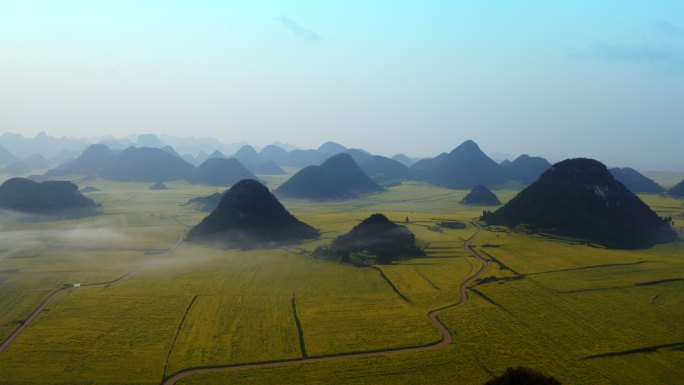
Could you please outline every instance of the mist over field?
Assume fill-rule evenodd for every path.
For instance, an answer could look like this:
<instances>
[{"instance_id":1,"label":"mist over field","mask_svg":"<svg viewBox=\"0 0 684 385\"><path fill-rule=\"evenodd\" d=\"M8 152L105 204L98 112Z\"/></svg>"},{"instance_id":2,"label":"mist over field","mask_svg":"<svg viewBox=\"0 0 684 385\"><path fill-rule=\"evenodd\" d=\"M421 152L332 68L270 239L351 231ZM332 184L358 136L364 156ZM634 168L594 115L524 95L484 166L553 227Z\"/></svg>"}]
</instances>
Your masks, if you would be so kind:
<instances>
[{"instance_id":1,"label":"mist over field","mask_svg":"<svg viewBox=\"0 0 684 385\"><path fill-rule=\"evenodd\" d=\"M31 223L36 223L39 228L43 223L55 220L47 216L27 214L9 210L0 210L0 259L12 257L23 254L28 251L37 252L56 246L67 248L94 248L104 245L110 245L115 242L125 242L127 237L111 228L106 227L106 220L97 221L93 224L74 224L70 227L60 226L60 229L54 229L39 230L29 229ZM18 222L26 229L19 230L9 223Z\"/></svg>"},{"instance_id":2,"label":"mist over field","mask_svg":"<svg viewBox=\"0 0 684 385\"><path fill-rule=\"evenodd\" d=\"M324 1L0 0L0 385L376 385L456 384L473 385L682 385L684 365L684 1L400 1Z\"/></svg>"}]
</instances>

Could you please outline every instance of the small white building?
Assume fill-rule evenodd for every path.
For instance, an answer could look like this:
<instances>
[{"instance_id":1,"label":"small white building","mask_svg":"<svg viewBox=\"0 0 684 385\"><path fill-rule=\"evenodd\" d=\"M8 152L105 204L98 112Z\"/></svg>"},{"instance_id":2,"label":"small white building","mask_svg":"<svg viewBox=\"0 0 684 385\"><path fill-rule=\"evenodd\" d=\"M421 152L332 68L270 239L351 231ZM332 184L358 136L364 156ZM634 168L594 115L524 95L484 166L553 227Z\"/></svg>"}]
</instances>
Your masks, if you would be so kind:
<instances>
[{"instance_id":1,"label":"small white building","mask_svg":"<svg viewBox=\"0 0 684 385\"><path fill-rule=\"evenodd\" d=\"M80 283L74 283L73 286L74 288L78 288L82 286L81 285Z\"/></svg>"}]
</instances>

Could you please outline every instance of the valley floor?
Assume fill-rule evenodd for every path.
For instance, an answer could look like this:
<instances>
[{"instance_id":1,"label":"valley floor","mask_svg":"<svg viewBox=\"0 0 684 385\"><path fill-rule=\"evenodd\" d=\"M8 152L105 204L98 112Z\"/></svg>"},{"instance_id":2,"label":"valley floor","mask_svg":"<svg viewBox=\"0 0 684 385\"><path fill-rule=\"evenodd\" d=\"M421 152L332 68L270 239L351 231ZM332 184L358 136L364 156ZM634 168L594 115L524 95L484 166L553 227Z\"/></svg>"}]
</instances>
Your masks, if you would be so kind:
<instances>
[{"instance_id":1,"label":"valley floor","mask_svg":"<svg viewBox=\"0 0 684 385\"><path fill-rule=\"evenodd\" d=\"M206 215L182 204L192 197L216 192L214 188L171 182L167 191L147 191L148 184L116 183L98 180L78 183L102 190L88 195L104 205L104 216L70 221L27 223L6 218L0 225L0 342L9 337L53 292L67 284L81 283L81 288L64 288L0 355L0 384L160 384L165 378L189 368L288 360L434 344L443 337L427 317L429 311L460 302L459 287L483 266L463 245L477 231L472 225L462 231L438 227L439 222L453 220L468 222L481 214L481 208L457 204L467 191L448 190L417 183L407 183L359 200L325 203L285 200L284 205L297 217L322 230L323 239L288 248L250 251L222 251L184 243L172 249L179 236ZM412 384L447 383L480 384L509 366L532 366L568 384L678 384L684 374L684 243L677 243L636 251L608 250L572 241L486 228L471 243L489 263L483 279L472 284L466 305L446 310L439 316L451 333L454 343L441 348L378 357L348 358L288 366L193 374L178 384ZM378 211L395 221L404 222L428 247L428 256L377 269L353 267L314 259L308 253ZM684 226L682 201L654 196L641 197L661 215L676 215L678 228ZM504 202L516 191L496 191Z\"/></svg>"}]
</instances>

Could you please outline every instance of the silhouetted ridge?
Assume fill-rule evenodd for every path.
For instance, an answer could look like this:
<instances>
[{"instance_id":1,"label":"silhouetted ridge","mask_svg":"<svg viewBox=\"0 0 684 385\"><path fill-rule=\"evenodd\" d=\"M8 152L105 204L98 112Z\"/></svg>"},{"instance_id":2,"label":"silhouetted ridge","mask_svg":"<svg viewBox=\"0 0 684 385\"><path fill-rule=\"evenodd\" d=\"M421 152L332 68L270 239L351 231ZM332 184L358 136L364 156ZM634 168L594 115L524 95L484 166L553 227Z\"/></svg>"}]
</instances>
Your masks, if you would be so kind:
<instances>
[{"instance_id":1,"label":"silhouetted ridge","mask_svg":"<svg viewBox=\"0 0 684 385\"><path fill-rule=\"evenodd\" d=\"M489 224L510 226L525 225L529 226L534 230L581 238L600 243L609 247L626 248L647 247L657 243L670 241L675 238L667 220L660 218L645 204L622 184L616 180L604 165L593 159L567 159L554 165L537 180L521 192L508 203L493 213L487 213L483 217Z\"/></svg>"},{"instance_id":2,"label":"silhouetted ridge","mask_svg":"<svg viewBox=\"0 0 684 385\"><path fill-rule=\"evenodd\" d=\"M39 154L34 154L25 159L23 161L29 169L34 170L45 170L51 165L50 161L43 156Z\"/></svg>"},{"instance_id":3,"label":"silhouetted ridge","mask_svg":"<svg viewBox=\"0 0 684 385\"><path fill-rule=\"evenodd\" d=\"M267 188L256 180L242 180L236 184L223 195L217 208L189 232L189 239L196 242L207 243L223 247L252 248L297 243L303 240L318 238L319 234L317 230L292 216Z\"/></svg>"},{"instance_id":4,"label":"silhouetted ridge","mask_svg":"<svg viewBox=\"0 0 684 385\"><path fill-rule=\"evenodd\" d=\"M245 165L250 171L256 174L269 175L283 175L287 173L281 168L272 160L268 160L264 162L256 165L250 164Z\"/></svg>"},{"instance_id":5,"label":"silhouetted ridge","mask_svg":"<svg viewBox=\"0 0 684 385\"><path fill-rule=\"evenodd\" d=\"M195 158L195 165L199 165L203 163L207 160L209 159L210 155L205 152L206 151L200 151ZM213 155L219 151L215 151ZM225 158L225 155L221 157L221 158Z\"/></svg>"},{"instance_id":6,"label":"silhouetted ridge","mask_svg":"<svg viewBox=\"0 0 684 385\"><path fill-rule=\"evenodd\" d=\"M162 148L163 144L156 135L152 134L140 134L137 139L136 146L143 148Z\"/></svg>"},{"instance_id":7,"label":"silhouetted ridge","mask_svg":"<svg viewBox=\"0 0 684 385\"><path fill-rule=\"evenodd\" d=\"M76 159L81 153L67 148L63 149L49 160L54 164L60 165L62 164L69 163Z\"/></svg>"},{"instance_id":8,"label":"silhouetted ridge","mask_svg":"<svg viewBox=\"0 0 684 385\"><path fill-rule=\"evenodd\" d=\"M378 181L399 180L408 179L410 175L410 171L408 167L401 163L392 159L381 156L373 155L365 161L359 164L360 168L369 176L373 179Z\"/></svg>"},{"instance_id":9,"label":"silhouetted ridge","mask_svg":"<svg viewBox=\"0 0 684 385\"><path fill-rule=\"evenodd\" d=\"M476 185L496 185L506 180L501 166L484 154L475 142L467 140L449 153L444 153L435 158L422 160L415 163L410 168L414 178L449 188L462 189L471 188Z\"/></svg>"},{"instance_id":10,"label":"silhouetted ridge","mask_svg":"<svg viewBox=\"0 0 684 385\"><path fill-rule=\"evenodd\" d=\"M314 254L319 257L334 258L346 263L359 263L363 264L382 263L389 263L396 260L424 255L423 250L416 245L415 235L405 227L392 222L382 214L373 214L356 226L348 233L338 237L328 246L324 246L317 248Z\"/></svg>"},{"instance_id":11,"label":"silhouetted ridge","mask_svg":"<svg viewBox=\"0 0 684 385\"><path fill-rule=\"evenodd\" d=\"M285 166L300 167L304 167L312 165L318 165L330 155L328 154L323 154L316 150L293 150L288 153L286 158L280 163Z\"/></svg>"},{"instance_id":12,"label":"silhouetted ridge","mask_svg":"<svg viewBox=\"0 0 684 385\"><path fill-rule=\"evenodd\" d=\"M148 188L150 190L168 190L169 188L162 182L158 182L156 183L155 183Z\"/></svg>"},{"instance_id":13,"label":"silhouetted ridge","mask_svg":"<svg viewBox=\"0 0 684 385\"><path fill-rule=\"evenodd\" d=\"M278 146L272 144L264 147L259 153L259 155L262 159L274 161L277 164L284 164L288 156L288 152L284 149Z\"/></svg>"},{"instance_id":14,"label":"silhouetted ridge","mask_svg":"<svg viewBox=\"0 0 684 385\"><path fill-rule=\"evenodd\" d=\"M321 153L330 155L334 155L336 154L346 152L347 148L337 143L331 141L327 141L319 146L317 150Z\"/></svg>"},{"instance_id":15,"label":"silhouetted ridge","mask_svg":"<svg viewBox=\"0 0 684 385\"><path fill-rule=\"evenodd\" d=\"M497 196L488 188L485 186L477 185L459 202L463 204L474 205L500 205L501 203Z\"/></svg>"},{"instance_id":16,"label":"silhouetted ridge","mask_svg":"<svg viewBox=\"0 0 684 385\"><path fill-rule=\"evenodd\" d=\"M195 205L199 210L203 211L210 212L217 208L222 198L223 194L218 192L207 196L191 198L187 203L189 205Z\"/></svg>"},{"instance_id":17,"label":"silhouetted ridge","mask_svg":"<svg viewBox=\"0 0 684 385\"><path fill-rule=\"evenodd\" d=\"M74 174L88 176L96 176L106 167L107 167L115 156L109 148L103 144L94 144L85 149L76 159L69 163L63 164L52 170L49 171L44 175L49 176L54 176Z\"/></svg>"},{"instance_id":18,"label":"silhouetted ridge","mask_svg":"<svg viewBox=\"0 0 684 385\"><path fill-rule=\"evenodd\" d=\"M360 193L366 193L382 191L381 187L374 182L362 171L349 154L338 154L328 159L319 166L310 166L301 170L275 190L276 194L287 197L317 200L343 199L354 198Z\"/></svg>"},{"instance_id":19,"label":"silhouetted ridge","mask_svg":"<svg viewBox=\"0 0 684 385\"><path fill-rule=\"evenodd\" d=\"M349 154L339 154L331 157L321 164L320 167L332 175L339 184L352 191L361 193L382 191L382 188L370 179L357 165Z\"/></svg>"},{"instance_id":20,"label":"silhouetted ridge","mask_svg":"<svg viewBox=\"0 0 684 385\"><path fill-rule=\"evenodd\" d=\"M216 150L207 157L206 157L205 161L209 159L217 159L215 158L222 159L227 158L221 151L217 150Z\"/></svg>"},{"instance_id":21,"label":"silhouetted ridge","mask_svg":"<svg viewBox=\"0 0 684 385\"><path fill-rule=\"evenodd\" d=\"M342 153L349 154L355 162L359 165L366 161L372 157L372 155L366 151L362 149L347 149Z\"/></svg>"},{"instance_id":22,"label":"silhouetted ridge","mask_svg":"<svg viewBox=\"0 0 684 385\"><path fill-rule=\"evenodd\" d=\"M118 181L161 182L184 179L193 172L194 167L180 158L170 154L159 148L143 148L129 147L121 153L117 155L110 161L106 163L100 174L103 178Z\"/></svg>"},{"instance_id":23,"label":"silhouetted ridge","mask_svg":"<svg viewBox=\"0 0 684 385\"><path fill-rule=\"evenodd\" d=\"M9 151L5 148L1 146L0 147L0 165L6 165L17 161L20 160Z\"/></svg>"},{"instance_id":24,"label":"silhouetted ridge","mask_svg":"<svg viewBox=\"0 0 684 385\"><path fill-rule=\"evenodd\" d=\"M13 176L18 176L26 174L32 171L32 170L25 162L21 161L17 161L8 165L2 169L2 173L4 173Z\"/></svg>"},{"instance_id":25,"label":"silhouetted ridge","mask_svg":"<svg viewBox=\"0 0 684 385\"><path fill-rule=\"evenodd\" d=\"M412 159L407 156L403 154L395 154L391 159L399 162L403 164L408 167L412 165L414 163Z\"/></svg>"},{"instance_id":26,"label":"silhouetted ridge","mask_svg":"<svg viewBox=\"0 0 684 385\"><path fill-rule=\"evenodd\" d=\"M349 199L357 197L355 193L340 187L331 175L319 166L309 166L302 169L275 190L276 195L285 197L300 198L315 200Z\"/></svg>"},{"instance_id":27,"label":"silhouetted ridge","mask_svg":"<svg viewBox=\"0 0 684 385\"><path fill-rule=\"evenodd\" d=\"M654 181L635 170L626 166L625 168L611 168L609 170L613 176L630 190L635 193L661 193L666 190Z\"/></svg>"},{"instance_id":28,"label":"silhouetted ridge","mask_svg":"<svg viewBox=\"0 0 684 385\"><path fill-rule=\"evenodd\" d=\"M682 180L682 181L673 187L668 191L668 195L675 197L684 197L684 180Z\"/></svg>"},{"instance_id":29,"label":"silhouetted ridge","mask_svg":"<svg viewBox=\"0 0 684 385\"><path fill-rule=\"evenodd\" d=\"M243 179L257 179L255 175L251 172L238 160L234 158L210 158L196 168L188 179L193 183L199 183L214 186L229 186L234 184Z\"/></svg>"},{"instance_id":30,"label":"silhouetted ridge","mask_svg":"<svg viewBox=\"0 0 684 385\"><path fill-rule=\"evenodd\" d=\"M100 206L95 204L92 200L82 195L78 190L78 186L68 181L53 181L37 182L24 178L12 178L0 185L0 207L21 212L64 217L78 217L82 216L99 214L103 211Z\"/></svg>"},{"instance_id":31,"label":"silhouetted ridge","mask_svg":"<svg viewBox=\"0 0 684 385\"><path fill-rule=\"evenodd\" d=\"M539 157L533 157L523 154L511 162L507 163L502 162L501 165L504 169L505 179L510 180L515 180L525 184L529 184L538 179L542 173L551 167L551 165L546 159Z\"/></svg>"},{"instance_id":32,"label":"silhouetted ridge","mask_svg":"<svg viewBox=\"0 0 684 385\"><path fill-rule=\"evenodd\" d=\"M237 159L241 162L245 164L249 163L254 165L263 163L263 160L252 146L246 145L240 148L232 157Z\"/></svg>"}]
</instances>

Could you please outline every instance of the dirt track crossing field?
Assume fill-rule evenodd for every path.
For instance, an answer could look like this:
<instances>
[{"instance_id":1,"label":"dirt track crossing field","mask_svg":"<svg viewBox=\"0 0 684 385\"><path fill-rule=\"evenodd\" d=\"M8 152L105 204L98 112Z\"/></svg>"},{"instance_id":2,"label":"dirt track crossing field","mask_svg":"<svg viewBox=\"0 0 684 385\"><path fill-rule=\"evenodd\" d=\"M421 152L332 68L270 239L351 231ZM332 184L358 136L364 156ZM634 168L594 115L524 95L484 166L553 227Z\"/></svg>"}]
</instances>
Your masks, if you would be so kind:
<instances>
[{"instance_id":1,"label":"dirt track crossing field","mask_svg":"<svg viewBox=\"0 0 684 385\"><path fill-rule=\"evenodd\" d=\"M74 288L71 284L65 284L65 286L56 290L42 303L0 346L0 352L4 352L41 313L62 291ZM182 242L185 237L182 233L178 238L177 242L166 252L154 259L136 269L125 274L113 280L100 282L80 284L81 287L100 286L108 286L122 281L132 276L143 269L148 266L159 258L172 253Z\"/></svg>"},{"instance_id":2,"label":"dirt track crossing field","mask_svg":"<svg viewBox=\"0 0 684 385\"><path fill-rule=\"evenodd\" d=\"M232 371L249 369L268 368L299 365L299 364L331 361L352 358L367 358L422 351L446 346L453 343L453 337L446 327L439 318L440 314L446 310L465 305L468 300L468 287L488 269L488 261L479 254L470 244L483 229L475 220L472 224L477 228L476 232L464 242L464 247L482 264L479 270L460 285L460 300L456 303L433 310L428 313L429 320L439 331L442 337L440 341L427 345L408 347L395 349L333 355L288 360L234 365L191 368L178 372L162 381L162 385L173 385L185 378L195 374L223 371Z\"/></svg>"}]
</instances>

